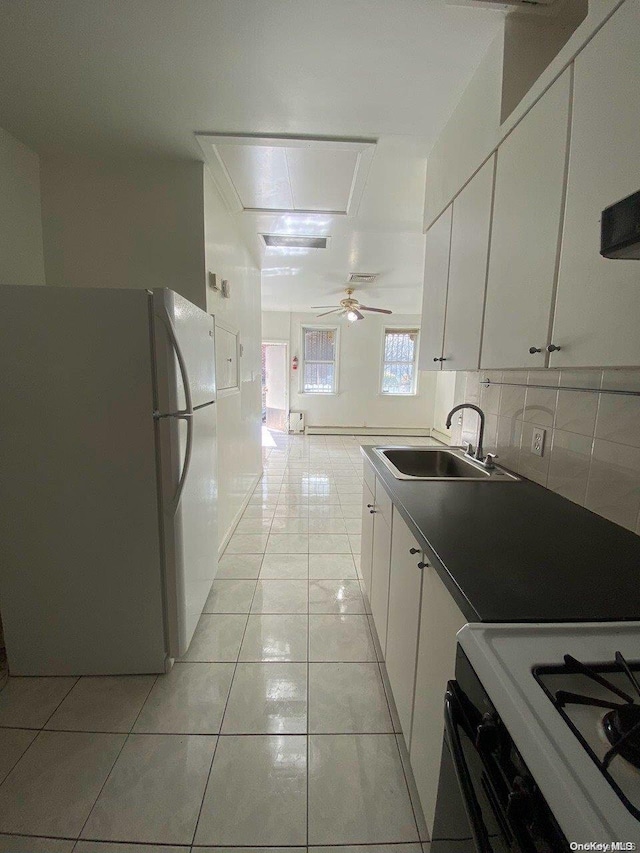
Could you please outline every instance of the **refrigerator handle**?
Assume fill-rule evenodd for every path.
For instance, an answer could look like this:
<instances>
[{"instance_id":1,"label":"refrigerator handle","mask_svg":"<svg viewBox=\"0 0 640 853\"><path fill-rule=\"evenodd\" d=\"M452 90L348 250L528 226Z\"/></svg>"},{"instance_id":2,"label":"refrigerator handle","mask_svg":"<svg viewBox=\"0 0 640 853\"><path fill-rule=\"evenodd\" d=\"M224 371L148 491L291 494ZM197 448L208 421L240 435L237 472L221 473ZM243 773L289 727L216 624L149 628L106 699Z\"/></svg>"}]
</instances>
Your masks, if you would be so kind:
<instances>
[{"instance_id":1,"label":"refrigerator handle","mask_svg":"<svg viewBox=\"0 0 640 853\"><path fill-rule=\"evenodd\" d=\"M193 436L193 407L189 379L183 355L178 342L174 327L168 312L165 307L163 313L158 315L165 326L179 366L185 395L185 409L165 415L155 413L154 418L170 417L185 420L187 425L187 436L184 461L177 488L172 503L172 509L174 516L177 511L191 463Z\"/></svg>"},{"instance_id":2,"label":"refrigerator handle","mask_svg":"<svg viewBox=\"0 0 640 853\"><path fill-rule=\"evenodd\" d=\"M177 511L180 501L190 466L192 452L193 430L193 413L174 414L174 418L185 420L187 425L187 436L184 461L182 470L174 498L172 504L173 516Z\"/></svg>"},{"instance_id":3,"label":"refrigerator handle","mask_svg":"<svg viewBox=\"0 0 640 853\"><path fill-rule=\"evenodd\" d=\"M193 416L193 407L189 379L183 355L179 345L172 321L165 308L163 315L158 315L165 326L178 363L184 390L185 398L185 408L175 413L170 413L178 416ZM156 418L164 416L156 413Z\"/></svg>"}]
</instances>

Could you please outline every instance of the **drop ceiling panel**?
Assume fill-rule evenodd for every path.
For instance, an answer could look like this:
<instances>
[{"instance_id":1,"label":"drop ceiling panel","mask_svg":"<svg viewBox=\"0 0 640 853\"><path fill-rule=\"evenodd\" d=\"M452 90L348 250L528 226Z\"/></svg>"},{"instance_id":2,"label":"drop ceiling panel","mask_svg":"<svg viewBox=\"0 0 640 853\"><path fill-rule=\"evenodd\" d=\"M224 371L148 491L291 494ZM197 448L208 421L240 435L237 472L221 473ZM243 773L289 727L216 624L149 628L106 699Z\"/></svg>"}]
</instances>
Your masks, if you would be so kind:
<instances>
[{"instance_id":1,"label":"drop ceiling panel","mask_svg":"<svg viewBox=\"0 0 640 853\"><path fill-rule=\"evenodd\" d=\"M232 212L255 213L259 212L328 213L339 215L355 215L365 186L376 146L376 140L350 140L346 139L234 136L198 133L197 137L216 181Z\"/></svg>"},{"instance_id":2,"label":"drop ceiling panel","mask_svg":"<svg viewBox=\"0 0 640 853\"><path fill-rule=\"evenodd\" d=\"M293 200L287 165L287 153L285 148L272 146L226 144L217 146L217 153L223 165L244 209L252 208L259 209L287 210L293 208Z\"/></svg>"},{"instance_id":3,"label":"drop ceiling panel","mask_svg":"<svg viewBox=\"0 0 640 853\"><path fill-rule=\"evenodd\" d=\"M310 148L285 148L288 163L294 206L295 210L303 210L347 212L360 155L356 150L336 148L332 149L308 147Z\"/></svg>"}]
</instances>

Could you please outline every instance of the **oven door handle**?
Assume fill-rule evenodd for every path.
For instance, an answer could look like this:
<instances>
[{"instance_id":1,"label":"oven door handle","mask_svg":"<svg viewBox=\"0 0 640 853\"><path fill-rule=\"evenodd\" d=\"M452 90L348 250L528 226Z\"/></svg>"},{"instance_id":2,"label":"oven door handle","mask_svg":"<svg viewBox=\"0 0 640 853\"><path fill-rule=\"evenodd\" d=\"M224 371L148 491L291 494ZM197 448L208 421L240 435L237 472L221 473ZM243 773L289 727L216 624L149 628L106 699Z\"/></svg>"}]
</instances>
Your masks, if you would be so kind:
<instances>
[{"instance_id":1,"label":"oven door handle","mask_svg":"<svg viewBox=\"0 0 640 853\"><path fill-rule=\"evenodd\" d=\"M478 853L493 853L493 849L490 843L482 817L481 811L464 755L456 724L456 706L457 702L453 690L453 686L450 682L445 697L445 725L451 748L454 768L471 828L473 837Z\"/></svg>"}]
</instances>

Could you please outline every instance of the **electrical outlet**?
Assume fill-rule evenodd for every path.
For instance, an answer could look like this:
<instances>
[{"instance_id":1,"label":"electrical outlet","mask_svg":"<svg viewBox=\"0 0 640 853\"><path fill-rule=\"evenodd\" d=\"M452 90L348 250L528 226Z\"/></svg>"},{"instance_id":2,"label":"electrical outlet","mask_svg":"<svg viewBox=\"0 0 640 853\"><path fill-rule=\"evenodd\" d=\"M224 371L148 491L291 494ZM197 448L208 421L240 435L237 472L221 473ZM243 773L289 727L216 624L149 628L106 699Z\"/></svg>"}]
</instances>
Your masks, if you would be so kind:
<instances>
[{"instance_id":1,"label":"electrical outlet","mask_svg":"<svg viewBox=\"0 0 640 853\"><path fill-rule=\"evenodd\" d=\"M546 434L546 430L538 427L534 427L533 430L531 445L531 453L540 457L544 456L544 450Z\"/></svg>"}]
</instances>

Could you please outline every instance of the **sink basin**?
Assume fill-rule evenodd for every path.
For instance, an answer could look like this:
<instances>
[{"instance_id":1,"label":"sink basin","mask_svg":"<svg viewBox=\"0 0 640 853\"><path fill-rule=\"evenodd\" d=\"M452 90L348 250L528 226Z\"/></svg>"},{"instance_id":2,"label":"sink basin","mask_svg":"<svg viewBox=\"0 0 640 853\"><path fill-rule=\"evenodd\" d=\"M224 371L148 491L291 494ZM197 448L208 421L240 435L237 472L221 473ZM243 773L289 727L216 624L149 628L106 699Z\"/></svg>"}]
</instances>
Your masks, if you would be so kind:
<instances>
[{"instance_id":1,"label":"sink basin","mask_svg":"<svg viewBox=\"0 0 640 853\"><path fill-rule=\"evenodd\" d=\"M445 448L430 447L426 448L406 447L377 447L373 450L397 479L416 480L471 480L483 482L516 482L519 478L496 466L492 469L487 469L465 456L462 448Z\"/></svg>"}]
</instances>

